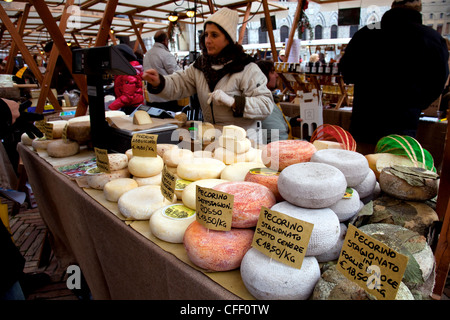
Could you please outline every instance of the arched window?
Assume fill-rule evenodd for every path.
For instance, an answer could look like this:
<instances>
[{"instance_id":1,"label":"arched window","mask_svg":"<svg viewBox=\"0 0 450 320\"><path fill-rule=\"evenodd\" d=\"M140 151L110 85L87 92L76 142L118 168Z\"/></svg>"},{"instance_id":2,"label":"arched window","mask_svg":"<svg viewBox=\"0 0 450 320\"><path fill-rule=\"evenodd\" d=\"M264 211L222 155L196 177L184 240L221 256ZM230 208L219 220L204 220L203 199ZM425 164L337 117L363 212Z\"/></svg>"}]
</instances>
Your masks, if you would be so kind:
<instances>
[{"instance_id":1,"label":"arched window","mask_svg":"<svg viewBox=\"0 0 450 320\"><path fill-rule=\"evenodd\" d=\"M289 35L289 28L286 26L282 26L280 29L280 41L283 42L286 40L284 39L288 39Z\"/></svg>"},{"instance_id":2,"label":"arched window","mask_svg":"<svg viewBox=\"0 0 450 320\"><path fill-rule=\"evenodd\" d=\"M357 25L351 25L350 28L350 38L354 36L353 35L358 31L359 26Z\"/></svg>"},{"instance_id":3,"label":"arched window","mask_svg":"<svg viewBox=\"0 0 450 320\"><path fill-rule=\"evenodd\" d=\"M262 31L262 30L260 26L258 29L258 36L260 45L262 43L266 43L268 42L267 37L267 33L266 31Z\"/></svg>"},{"instance_id":4,"label":"arched window","mask_svg":"<svg viewBox=\"0 0 450 320\"><path fill-rule=\"evenodd\" d=\"M322 39L322 33L323 27L321 25L317 25L315 28L314 35L316 40Z\"/></svg>"},{"instance_id":5,"label":"arched window","mask_svg":"<svg viewBox=\"0 0 450 320\"><path fill-rule=\"evenodd\" d=\"M330 35L331 39L337 39L338 35L338 26L336 25L332 25L331 28L331 33Z\"/></svg>"}]
</instances>

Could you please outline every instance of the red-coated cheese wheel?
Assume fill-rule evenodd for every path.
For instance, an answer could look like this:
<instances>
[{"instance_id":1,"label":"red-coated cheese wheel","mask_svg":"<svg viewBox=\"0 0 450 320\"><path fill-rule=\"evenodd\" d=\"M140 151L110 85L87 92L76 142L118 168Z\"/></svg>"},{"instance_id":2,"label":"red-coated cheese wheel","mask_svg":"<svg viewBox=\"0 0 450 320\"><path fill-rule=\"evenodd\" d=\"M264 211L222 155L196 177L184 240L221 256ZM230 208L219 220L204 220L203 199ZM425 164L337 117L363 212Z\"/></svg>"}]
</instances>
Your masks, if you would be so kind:
<instances>
[{"instance_id":1,"label":"red-coated cheese wheel","mask_svg":"<svg viewBox=\"0 0 450 320\"><path fill-rule=\"evenodd\" d=\"M274 194L277 202L283 201L283 199L278 190L278 178L280 173L279 171L263 167L265 168L256 168L249 170L244 179L244 181L258 183L263 185L269 188Z\"/></svg>"},{"instance_id":2,"label":"red-coated cheese wheel","mask_svg":"<svg viewBox=\"0 0 450 320\"><path fill-rule=\"evenodd\" d=\"M274 141L265 146L262 151L261 158L263 162L266 166L271 168L275 170L281 171L288 166L293 164L310 161L313 154L317 151L314 145L308 141L300 140L281 140L277 141Z\"/></svg>"},{"instance_id":3,"label":"red-coated cheese wheel","mask_svg":"<svg viewBox=\"0 0 450 320\"><path fill-rule=\"evenodd\" d=\"M192 263L201 268L211 271L227 271L235 269L239 267L246 252L251 248L254 232L252 229L239 229L233 228L229 231L219 231L206 228L196 221L194 221L187 228L184 235L183 241L188 257Z\"/></svg>"},{"instance_id":4,"label":"red-coated cheese wheel","mask_svg":"<svg viewBox=\"0 0 450 320\"><path fill-rule=\"evenodd\" d=\"M275 196L271 190L264 185L252 182L240 181L232 181L218 184L212 189L234 195L232 218L232 228L248 228L256 226L259 216L262 205L263 206L270 209L276 202Z\"/></svg>"}]
</instances>

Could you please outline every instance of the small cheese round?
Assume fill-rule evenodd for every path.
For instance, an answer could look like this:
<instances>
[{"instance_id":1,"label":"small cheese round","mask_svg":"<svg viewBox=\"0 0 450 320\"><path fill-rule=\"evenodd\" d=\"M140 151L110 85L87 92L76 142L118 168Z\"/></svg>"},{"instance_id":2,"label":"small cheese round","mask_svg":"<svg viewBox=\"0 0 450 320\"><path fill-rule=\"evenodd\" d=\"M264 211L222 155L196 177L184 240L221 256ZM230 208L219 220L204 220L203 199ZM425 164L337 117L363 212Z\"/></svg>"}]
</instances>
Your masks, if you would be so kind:
<instances>
[{"instance_id":1,"label":"small cheese round","mask_svg":"<svg viewBox=\"0 0 450 320\"><path fill-rule=\"evenodd\" d=\"M188 149L172 148L165 151L162 158L163 158L164 163L169 167L177 167L179 163L185 160L194 158L193 153L192 151Z\"/></svg>"},{"instance_id":2,"label":"small cheese round","mask_svg":"<svg viewBox=\"0 0 450 320\"><path fill-rule=\"evenodd\" d=\"M108 158L110 170L113 171L114 171L126 168L128 165L128 157L123 153L110 153L112 154L108 154Z\"/></svg>"},{"instance_id":3,"label":"small cheese round","mask_svg":"<svg viewBox=\"0 0 450 320\"><path fill-rule=\"evenodd\" d=\"M237 162L230 165L223 169L219 178L231 181L244 181L247 174L251 169L257 168L261 166L261 163L255 162Z\"/></svg>"},{"instance_id":4,"label":"small cheese round","mask_svg":"<svg viewBox=\"0 0 450 320\"><path fill-rule=\"evenodd\" d=\"M263 162L266 166L271 168L275 170L281 171L287 167L293 164L299 163L306 162L310 161L311 157L316 151L316 149L313 144L307 141L301 140L280 140L278 141L274 141L266 145L262 150L261 158Z\"/></svg>"},{"instance_id":5,"label":"small cheese round","mask_svg":"<svg viewBox=\"0 0 450 320\"><path fill-rule=\"evenodd\" d=\"M376 188L377 180L376 176L373 170L369 170L369 172L361 183L353 187L358 193L361 199L365 198L369 196L373 195L375 188Z\"/></svg>"},{"instance_id":6,"label":"small cheese round","mask_svg":"<svg viewBox=\"0 0 450 320\"><path fill-rule=\"evenodd\" d=\"M173 204L156 210L152 215L149 222L151 233L156 237L164 241L172 243L183 243L184 234L187 228L196 218L195 211L181 204Z\"/></svg>"},{"instance_id":7,"label":"small cheese round","mask_svg":"<svg viewBox=\"0 0 450 320\"><path fill-rule=\"evenodd\" d=\"M351 192L345 195L348 196L341 199L334 204L329 207L337 216L340 222L343 222L348 220L354 216L358 213L361 207L361 203L359 195L357 191L353 188L349 188Z\"/></svg>"},{"instance_id":8,"label":"small cheese round","mask_svg":"<svg viewBox=\"0 0 450 320\"><path fill-rule=\"evenodd\" d=\"M47 139L45 136L41 138L35 138L32 142L32 146L35 151L42 150L46 150L48 146L48 144L57 140L63 140L61 139L52 140L54 139Z\"/></svg>"},{"instance_id":9,"label":"small cheese round","mask_svg":"<svg viewBox=\"0 0 450 320\"><path fill-rule=\"evenodd\" d=\"M176 201L176 197L174 197L174 201L169 201L162 195L160 186L150 185L138 187L123 193L118 202L118 207L121 214L128 218L139 220L148 220L155 211L160 208L175 203Z\"/></svg>"},{"instance_id":10,"label":"small cheese round","mask_svg":"<svg viewBox=\"0 0 450 320\"><path fill-rule=\"evenodd\" d=\"M360 153L354 151L339 149L323 149L316 152L311 158L311 162L325 163L333 166L339 169L344 175L347 181L347 185L350 187L353 187L361 183L365 178L370 170L368 162L364 155Z\"/></svg>"},{"instance_id":11,"label":"small cheese round","mask_svg":"<svg viewBox=\"0 0 450 320\"><path fill-rule=\"evenodd\" d=\"M222 147L217 147L214 149L213 156L214 158L224 162L226 164L232 164L238 162L250 162L255 161L255 159L257 155L256 149L252 148L245 152L240 154L226 149Z\"/></svg>"},{"instance_id":12,"label":"small cheese round","mask_svg":"<svg viewBox=\"0 0 450 320\"><path fill-rule=\"evenodd\" d=\"M109 173L100 173L90 174L88 173L86 177L87 182L90 188L101 190L103 189L105 184L110 181L115 179L122 178L130 178L130 174L127 167L119 170L113 171Z\"/></svg>"},{"instance_id":13,"label":"small cheese round","mask_svg":"<svg viewBox=\"0 0 450 320\"><path fill-rule=\"evenodd\" d=\"M28 134L24 132L21 136L21 141L24 145L31 146L32 146L32 143L35 138L33 138L33 139L28 136Z\"/></svg>"},{"instance_id":14,"label":"small cheese round","mask_svg":"<svg viewBox=\"0 0 450 320\"><path fill-rule=\"evenodd\" d=\"M193 181L204 179L216 179L220 177L222 171L225 169L226 165L221 161L216 159L210 158L191 158L186 160L180 161L177 167L177 175L182 179Z\"/></svg>"},{"instance_id":15,"label":"small cheese round","mask_svg":"<svg viewBox=\"0 0 450 320\"><path fill-rule=\"evenodd\" d=\"M148 185L156 185L160 186L162 181L162 172L160 172L160 173L154 176L150 177L141 177L133 176L133 179L137 182L139 186Z\"/></svg>"},{"instance_id":16,"label":"small cheese round","mask_svg":"<svg viewBox=\"0 0 450 320\"><path fill-rule=\"evenodd\" d=\"M157 144L157 155L159 155L162 159L164 155L164 154L167 150L174 149L178 149L178 146L175 144Z\"/></svg>"},{"instance_id":17,"label":"small cheese round","mask_svg":"<svg viewBox=\"0 0 450 320\"><path fill-rule=\"evenodd\" d=\"M219 179L201 179L203 180L198 180L191 183L184 188L182 192L182 196L181 198L184 205L194 210L196 210L196 187L197 185L201 187L208 188L212 188L217 185L222 183L227 182L227 180Z\"/></svg>"},{"instance_id":18,"label":"small cheese round","mask_svg":"<svg viewBox=\"0 0 450 320\"><path fill-rule=\"evenodd\" d=\"M251 145L251 141L247 138L246 138L242 140L237 140L233 137L225 136L221 135L219 138L219 146L238 154L246 152L250 149Z\"/></svg>"},{"instance_id":19,"label":"small cheese round","mask_svg":"<svg viewBox=\"0 0 450 320\"><path fill-rule=\"evenodd\" d=\"M252 247L245 255L241 263L240 271L243 282L248 291L258 300L305 300L309 298L313 291L316 283L319 281L321 275L319 265L315 257L304 257L301 268L297 269L271 258Z\"/></svg>"},{"instance_id":20,"label":"small cheese round","mask_svg":"<svg viewBox=\"0 0 450 320\"><path fill-rule=\"evenodd\" d=\"M136 181L131 178L119 178L110 181L105 184L103 188L104 195L106 200L113 202L117 202L121 195L127 191L138 187L138 183Z\"/></svg>"},{"instance_id":21,"label":"small cheese round","mask_svg":"<svg viewBox=\"0 0 450 320\"><path fill-rule=\"evenodd\" d=\"M232 215L232 228L248 228L256 226L262 206L270 209L276 202L275 196L266 186L252 182L240 181L230 181L215 186L212 189L234 195Z\"/></svg>"},{"instance_id":22,"label":"small cheese round","mask_svg":"<svg viewBox=\"0 0 450 320\"><path fill-rule=\"evenodd\" d=\"M345 192L347 184L344 174L338 169L328 164L311 162L305 162L291 165L282 171L278 179L278 189L282 197L286 200L298 206L308 208L327 208L341 199Z\"/></svg>"},{"instance_id":23,"label":"small cheese round","mask_svg":"<svg viewBox=\"0 0 450 320\"><path fill-rule=\"evenodd\" d=\"M278 180L280 172L279 171L264 167L255 167L257 168L250 169L246 175L244 181L252 182L261 184L269 188L274 194L277 201L278 202L282 201L283 199L279 192L278 187Z\"/></svg>"},{"instance_id":24,"label":"small cheese round","mask_svg":"<svg viewBox=\"0 0 450 320\"><path fill-rule=\"evenodd\" d=\"M47 152L50 157L59 158L68 157L76 154L79 153L80 149L79 145L76 141L72 141L68 140L64 141L63 139L57 139L47 145Z\"/></svg>"},{"instance_id":25,"label":"small cheese round","mask_svg":"<svg viewBox=\"0 0 450 320\"><path fill-rule=\"evenodd\" d=\"M183 242L188 257L193 264L208 271L226 271L233 270L239 267L246 252L251 248L254 232L252 229L239 229L233 228L229 231L219 231L208 229L203 226L197 221L193 221L188 227L185 232Z\"/></svg>"},{"instance_id":26,"label":"small cheese round","mask_svg":"<svg viewBox=\"0 0 450 320\"><path fill-rule=\"evenodd\" d=\"M160 156L152 157L148 157L134 156L128 161L128 166L130 173L134 176L145 178L146 177L152 177L162 172L164 166L164 162Z\"/></svg>"}]
</instances>

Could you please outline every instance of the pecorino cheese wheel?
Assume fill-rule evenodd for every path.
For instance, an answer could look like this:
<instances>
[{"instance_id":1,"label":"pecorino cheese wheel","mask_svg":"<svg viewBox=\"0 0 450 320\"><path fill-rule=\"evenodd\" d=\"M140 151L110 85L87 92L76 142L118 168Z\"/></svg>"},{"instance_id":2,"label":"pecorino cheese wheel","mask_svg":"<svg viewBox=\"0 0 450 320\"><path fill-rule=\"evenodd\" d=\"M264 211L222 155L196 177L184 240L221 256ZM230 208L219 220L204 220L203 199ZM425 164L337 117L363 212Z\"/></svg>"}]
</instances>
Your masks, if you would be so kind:
<instances>
[{"instance_id":1,"label":"pecorino cheese wheel","mask_svg":"<svg viewBox=\"0 0 450 320\"><path fill-rule=\"evenodd\" d=\"M131 174L135 176L143 178L148 177L152 177L162 172L164 165L163 159L159 156L153 157L149 157L133 156L128 163L128 167Z\"/></svg>"},{"instance_id":2,"label":"pecorino cheese wheel","mask_svg":"<svg viewBox=\"0 0 450 320\"><path fill-rule=\"evenodd\" d=\"M252 182L261 184L269 188L274 194L277 202L283 201L283 199L279 192L278 187L278 180L280 172L279 171L264 167L256 167L249 170L244 179L244 181Z\"/></svg>"},{"instance_id":3,"label":"pecorino cheese wheel","mask_svg":"<svg viewBox=\"0 0 450 320\"><path fill-rule=\"evenodd\" d=\"M151 233L156 237L164 241L172 243L183 243L184 234L188 226L196 219L195 210L188 208L181 204L173 204L156 210L152 215L149 222Z\"/></svg>"},{"instance_id":4,"label":"pecorino cheese wheel","mask_svg":"<svg viewBox=\"0 0 450 320\"><path fill-rule=\"evenodd\" d=\"M373 195L377 183L377 179L375 174L373 170L369 170L369 172L361 183L353 187L358 193L361 199L368 197L372 195Z\"/></svg>"},{"instance_id":5,"label":"pecorino cheese wheel","mask_svg":"<svg viewBox=\"0 0 450 320\"><path fill-rule=\"evenodd\" d=\"M178 149L178 146L175 144L157 144L157 153L162 159L164 155L164 154L167 150L174 149Z\"/></svg>"},{"instance_id":6,"label":"pecorino cheese wheel","mask_svg":"<svg viewBox=\"0 0 450 320\"><path fill-rule=\"evenodd\" d=\"M55 141L59 139L54 140L52 139L47 139L45 136L41 138L35 138L32 142L32 146L35 151L42 150L46 150L48 146L50 143ZM60 140L62 140L61 138Z\"/></svg>"},{"instance_id":7,"label":"pecorino cheese wheel","mask_svg":"<svg viewBox=\"0 0 450 320\"><path fill-rule=\"evenodd\" d=\"M259 216L262 205L263 206L270 209L276 202L275 196L270 189L263 185L257 183L242 181L230 181L215 186L212 189L234 195L233 209L232 214L232 228L248 228L256 226Z\"/></svg>"},{"instance_id":8,"label":"pecorino cheese wheel","mask_svg":"<svg viewBox=\"0 0 450 320\"><path fill-rule=\"evenodd\" d=\"M240 271L243 282L248 291L258 300L305 300L309 298L321 276L320 267L315 257L304 257L301 268L297 269L272 259L254 248L250 248L245 255L241 263Z\"/></svg>"},{"instance_id":9,"label":"pecorino cheese wheel","mask_svg":"<svg viewBox=\"0 0 450 320\"><path fill-rule=\"evenodd\" d=\"M162 172L160 172L160 173L154 176L150 177L141 177L133 176L133 179L137 182L139 186L150 185L156 185L160 186L162 181Z\"/></svg>"},{"instance_id":10,"label":"pecorino cheese wheel","mask_svg":"<svg viewBox=\"0 0 450 320\"><path fill-rule=\"evenodd\" d=\"M358 192L354 189L350 188L352 193L348 193L348 197L345 197L341 199L334 204L329 207L337 216L340 222L343 222L348 220L354 216L358 213L361 207L361 203L360 198Z\"/></svg>"},{"instance_id":11,"label":"pecorino cheese wheel","mask_svg":"<svg viewBox=\"0 0 450 320\"><path fill-rule=\"evenodd\" d=\"M344 174L338 169L330 165L322 163L307 162L292 165L282 171L278 179L278 190L283 198L293 204L301 207L310 208L327 208L341 199L345 192L347 184Z\"/></svg>"},{"instance_id":12,"label":"pecorino cheese wheel","mask_svg":"<svg viewBox=\"0 0 450 320\"><path fill-rule=\"evenodd\" d=\"M220 178L221 172L225 169L226 165L221 161L216 159L210 158L191 158L186 160L180 161L177 167L177 175L182 179L193 181L204 179L215 179Z\"/></svg>"},{"instance_id":13,"label":"pecorino cheese wheel","mask_svg":"<svg viewBox=\"0 0 450 320\"><path fill-rule=\"evenodd\" d=\"M256 149L252 148L249 148L248 151L239 154L229 150L222 147L217 147L214 149L213 156L214 158L219 160L229 165L238 162L250 162L255 161L255 159L257 155Z\"/></svg>"},{"instance_id":14,"label":"pecorino cheese wheel","mask_svg":"<svg viewBox=\"0 0 450 320\"><path fill-rule=\"evenodd\" d=\"M52 131L52 135L53 139L58 139L62 138L62 135L64 127L68 124L68 121L66 120L56 120L52 121L49 121L48 123L53 125Z\"/></svg>"},{"instance_id":15,"label":"pecorino cheese wheel","mask_svg":"<svg viewBox=\"0 0 450 320\"><path fill-rule=\"evenodd\" d=\"M177 198L175 196L173 202L168 201L162 194L160 186L150 185L135 188L124 193L118 200L118 207L121 214L128 218L139 220L148 220L155 211L160 208L175 203Z\"/></svg>"},{"instance_id":16,"label":"pecorino cheese wheel","mask_svg":"<svg viewBox=\"0 0 450 320\"><path fill-rule=\"evenodd\" d=\"M110 170L113 171L120 170L128 167L128 156L123 153L110 153L112 154L108 154L108 158Z\"/></svg>"},{"instance_id":17,"label":"pecorino cheese wheel","mask_svg":"<svg viewBox=\"0 0 450 320\"><path fill-rule=\"evenodd\" d=\"M74 141L67 140L65 141L62 139L58 139L53 141L47 145L47 152L50 157L59 158L68 157L76 154L79 153L80 149L78 142Z\"/></svg>"},{"instance_id":18,"label":"pecorino cheese wheel","mask_svg":"<svg viewBox=\"0 0 450 320\"><path fill-rule=\"evenodd\" d=\"M293 164L311 161L311 157L316 151L315 146L310 142L302 140L280 140L278 141L274 141L266 145L262 150L261 158L264 164L272 169L280 171Z\"/></svg>"},{"instance_id":19,"label":"pecorino cheese wheel","mask_svg":"<svg viewBox=\"0 0 450 320\"><path fill-rule=\"evenodd\" d=\"M138 183L134 180L131 178L120 178L109 181L105 184L103 190L106 201L107 200L111 202L117 202L121 195L126 192L130 190L138 187Z\"/></svg>"},{"instance_id":20,"label":"pecorino cheese wheel","mask_svg":"<svg viewBox=\"0 0 450 320\"><path fill-rule=\"evenodd\" d=\"M221 231L211 230L206 228L196 221L193 221L185 231L183 242L188 257L192 263L199 267L209 271L226 271L233 270L239 267L246 252L251 248L254 232L252 229L239 229L233 228L229 231Z\"/></svg>"},{"instance_id":21,"label":"pecorino cheese wheel","mask_svg":"<svg viewBox=\"0 0 450 320\"><path fill-rule=\"evenodd\" d=\"M255 162L237 162L227 166L221 173L220 178L223 179L230 181L244 181L246 176L250 169L257 168L261 167L261 163Z\"/></svg>"},{"instance_id":22,"label":"pecorino cheese wheel","mask_svg":"<svg viewBox=\"0 0 450 320\"><path fill-rule=\"evenodd\" d=\"M184 188L182 192L182 196L181 198L184 205L194 210L196 210L196 187L197 185L201 187L208 188L212 188L217 185L222 183L227 182L227 180L219 179L201 179L203 180L198 180L191 183Z\"/></svg>"},{"instance_id":23,"label":"pecorino cheese wheel","mask_svg":"<svg viewBox=\"0 0 450 320\"><path fill-rule=\"evenodd\" d=\"M165 151L162 158L163 158L164 163L169 167L177 167L179 163L185 160L194 158L193 153L191 150L186 149L174 148L170 148Z\"/></svg>"},{"instance_id":24,"label":"pecorino cheese wheel","mask_svg":"<svg viewBox=\"0 0 450 320\"><path fill-rule=\"evenodd\" d=\"M115 179L122 178L130 178L130 174L127 167L119 170L113 171L109 173L101 173L87 174L86 179L89 186L91 188L99 190L103 190L105 184L110 181Z\"/></svg>"},{"instance_id":25,"label":"pecorino cheese wheel","mask_svg":"<svg viewBox=\"0 0 450 320\"><path fill-rule=\"evenodd\" d=\"M348 227L344 223L340 223L340 234L338 240L335 245L332 248L325 252L319 255L315 256L318 262L326 262L336 260L338 259L344 242Z\"/></svg>"},{"instance_id":26,"label":"pecorino cheese wheel","mask_svg":"<svg viewBox=\"0 0 450 320\"><path fill-rule=\"evenodd\" d=\"M338 240L340 233L340 223L338 218L334 212L329 208L311 209L304 208L293 205L286 201L282 201L274 205L271 209L298 219L314 224L314 228L313 228L306 253L306 256L314 256L322 254L333 248Z\"/></svg>"},{"instance_id":27,"label":"pecorino cheese wheel","mask_svg":"<svg viewBox=\"0 0 450 320\"><path fill-rule=\"evenodd\" d=\"M68 122L67 133L67 137L68 139L76 141L81 144L85 144L89 141L91 140L91 134L90 121L77 121L73 122Z\"/></svg>"},{"instance_id":28,"label":"pecorino cheese wheel","mask_svg":"<svg viewBox=\"0 0 450 320\"><path fill-rule=\"evenodd\" d=\"M361 154L357 152L348 150L334 149L324 149L316 152L311 158L311 162L315 162L324 163L331 165L339 169L344 175L347 181L347 185L350 187L353 187L363 182L368 173L370 169L367 159Z\"/></svg>"}]
</instances>

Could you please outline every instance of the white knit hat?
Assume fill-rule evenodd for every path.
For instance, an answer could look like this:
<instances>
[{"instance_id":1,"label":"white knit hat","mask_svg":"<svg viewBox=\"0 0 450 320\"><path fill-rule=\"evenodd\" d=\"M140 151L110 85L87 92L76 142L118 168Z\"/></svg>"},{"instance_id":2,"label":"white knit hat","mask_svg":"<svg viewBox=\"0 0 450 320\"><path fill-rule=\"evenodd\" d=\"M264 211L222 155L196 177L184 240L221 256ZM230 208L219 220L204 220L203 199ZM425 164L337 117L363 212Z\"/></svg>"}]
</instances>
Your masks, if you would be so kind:
<instances>
[{"instance_id":1,"label":"white knit hat","mask_svg":"<svg viewBox=\"0 0 450 320\"><path fill-rule=\"evenodd\" d=\"M204 27L205 28L207 22L213 22L222 27L227 33L233 41L233 43L236 42L237 27L239 19L238 12L225 7L219 10L207 18L205 22Z\"/></svg>"}]
</instances>

